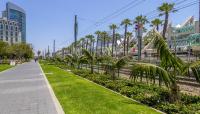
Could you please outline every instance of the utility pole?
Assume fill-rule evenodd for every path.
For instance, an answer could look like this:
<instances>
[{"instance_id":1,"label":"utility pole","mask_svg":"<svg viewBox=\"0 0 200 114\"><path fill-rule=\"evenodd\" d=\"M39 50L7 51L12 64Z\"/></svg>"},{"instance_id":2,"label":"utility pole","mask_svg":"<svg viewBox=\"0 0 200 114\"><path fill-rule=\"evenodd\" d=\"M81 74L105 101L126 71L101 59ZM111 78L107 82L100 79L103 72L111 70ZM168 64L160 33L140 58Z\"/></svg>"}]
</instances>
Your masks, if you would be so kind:
<instances>
[{"instance_id":1,"label":"utility pole","mask_svg":"<svg viewBox=\"0 0 200 114\"><path fill-rule=\"evenodd\" d=\"M45 47L45 51L44 54L45 52L44 57L46 60L46 49Z\"/></svg>"},{"instance_id":2,"label":"utility pole","mask_svg":"<svg viewBox=\"0 0 200 114\"><path fill-rule=\"evenodd\" d=\"M74 28L74 38L75 46L74 44L75 50L75 55L77 52L77 38L78 32L78 28L77 15L75 15L75 19Z\"/></svg>"},{"instance_id":3,"label":"utility pole","mask_svg":"<svg viewBox=\"0 0 200 114\"><path fill-rule=\"evenodd\" d=\"M136 30L136 35L138 39L138 61L142 60L141 59L142 53L141 54L142 46L142 39L143 29L143 25L141 23L137 23L135 28Z\"/></svg>"},{"instance_id":4,"label":"utility pole","mask_svg":"<svg viewBox=\"0 0 200 114\"><path fill-rule=\"evenodd\" d=\"M55 57L55 39L53 42L53 57Z\"/></svg>"},{"instance_id":5,"label":"utility pole","mask_svg":"<svg viewBox=\"0 0 200 114\"><path fill-rule=\"evenodd\" d=\"M49 46L48 44L48 48L47 57L49 58L50 55Z\"/></svg>"}]
</instances>

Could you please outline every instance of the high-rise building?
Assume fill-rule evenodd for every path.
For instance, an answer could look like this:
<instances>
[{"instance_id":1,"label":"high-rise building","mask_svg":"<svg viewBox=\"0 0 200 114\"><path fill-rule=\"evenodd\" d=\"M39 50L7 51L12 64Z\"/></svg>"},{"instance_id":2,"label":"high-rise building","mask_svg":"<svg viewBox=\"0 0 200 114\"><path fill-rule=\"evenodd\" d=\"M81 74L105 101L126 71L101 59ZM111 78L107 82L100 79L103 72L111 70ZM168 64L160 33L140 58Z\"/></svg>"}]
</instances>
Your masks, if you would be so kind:
<instances>
[{"instance_id":1,"label":"high-rise building","mask_svg":"<svg viewBox=\"0 0 200 114\"><path fill-rule=\"evenodd\" d=\"M8 20L7 18L0 18L0 40L6 42L10 44L21 43L21 33L19 29L18 23L15 21Z\"/></svg>"},{"instance_id":2,"label":"high-rise building","mask_svg":"<svg viewBox=\"0 0 200 114\"><path fill-rule=\"evenodd\" d=\"M2 16L7 18L8 20L17 22L19 27L19 29L21 33L21 38L22 42L26 42L26 15L25 10L18 6L10 2L9 1L6 5L6 9L7 10L3 11Z\"/></svg>"}]
</instances>

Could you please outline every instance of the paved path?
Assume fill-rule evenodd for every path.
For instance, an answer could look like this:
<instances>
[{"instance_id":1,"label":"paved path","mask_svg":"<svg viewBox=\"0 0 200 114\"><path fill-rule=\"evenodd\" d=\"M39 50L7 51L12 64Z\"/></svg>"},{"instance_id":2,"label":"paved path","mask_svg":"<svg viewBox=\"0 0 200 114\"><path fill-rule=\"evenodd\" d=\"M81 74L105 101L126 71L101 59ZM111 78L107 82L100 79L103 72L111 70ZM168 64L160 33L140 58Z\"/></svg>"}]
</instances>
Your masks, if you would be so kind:
<instances>
[{"instance_id":1,"label":"paved path","mask_svg":"<svg viewBox=\"0 0 200 114\"><path fill-rule=\"evenodd\" d=\"M12 69L2 73L0 73L0 114L57 114L56 111L55 105L53 101L50 93L41 70L38 64L33 62L29 62L18 66Z\"/></svg>"}]
</instances>

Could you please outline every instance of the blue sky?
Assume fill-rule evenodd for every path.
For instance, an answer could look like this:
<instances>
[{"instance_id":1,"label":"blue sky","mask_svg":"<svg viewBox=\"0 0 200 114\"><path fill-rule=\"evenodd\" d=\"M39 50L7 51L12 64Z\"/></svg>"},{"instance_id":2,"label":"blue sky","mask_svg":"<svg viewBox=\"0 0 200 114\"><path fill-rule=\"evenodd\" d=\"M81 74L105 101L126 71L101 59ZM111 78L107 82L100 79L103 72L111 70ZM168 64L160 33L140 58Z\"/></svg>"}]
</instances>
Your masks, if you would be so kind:
<instances>
[{"instance_id":1,"label":"blue sky","mask_svg":"<svg viewBox=\"0 0 200 114\"><path fill-rule=\"evenodd\" d=\"M59 49L70 44L73 40L73 26L74 22L73 21L75 13L78 15L79 31L79 38L85 36L85 35L94 33L97 30L104 30L108 31L109 30L108 26L113 23L119 24L123 19L128 18L133 19L137 16L141 14L145 14L154 10L160 5L164 2L174 2L181 3L176 7L180 7L188 3L192 2L197 0L186 0L183 2L181 2L185 0L138 0L138 2L143 1L137 5L129 9L121 14L110 19L104 23L97 27L93 26L95 22L99 22L103 18L109 15L134 0L0 0L0 11L3 11L5 8L6 2L10 1L16 4L25 9L27 16L27 41L33 44L35 50L44 50L49 45L52 49L53 40L56 39L56 49ZM170 15L170 19L174 25L180 23L184 22L189 16L194 16L198 19L198 4L189 7L181 10L175 13ZM157 15L155 11L155 13L147 16L148 17L155 17L152 15ZM123 32L123 26L122 29L119 29L118 32ZM130 27L129 30L131 31L135 27Z\"/></svg>"}]
</instances>

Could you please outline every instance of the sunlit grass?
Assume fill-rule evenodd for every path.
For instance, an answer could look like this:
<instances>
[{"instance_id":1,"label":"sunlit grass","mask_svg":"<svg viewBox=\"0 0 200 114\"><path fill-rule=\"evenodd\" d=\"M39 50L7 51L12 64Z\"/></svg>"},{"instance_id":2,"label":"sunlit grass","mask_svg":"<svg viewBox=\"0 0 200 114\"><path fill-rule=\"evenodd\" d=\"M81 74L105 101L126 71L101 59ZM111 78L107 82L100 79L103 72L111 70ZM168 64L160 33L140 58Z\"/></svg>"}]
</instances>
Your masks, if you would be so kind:
<instances>
[{"instance_id":1,"label":"sunlit grass","mask_svg":"<svg viewBox=\"0 0 200 114\"><path fill-rule=\"evenodd\" d=\"M54 66L45 64L41 65L45 73L52 73L50 74L46 74L47 77L54 91L64 110L66 114L156 114L159 113L149 107L135 102L111 91L97 85L80 77L76 76L73 74L69 72L67 72Z\"/></svg>"},{"instance_id":2,"label":"sunlit grass","mask_svg":"<svg viewBox=\"0 0 200 114\"><path fill-rule=\"evenodd\" d=\"M0 72L8 69L12 67L12 66L5 64L0 64Z\"/></svg>"}]
</instances>

